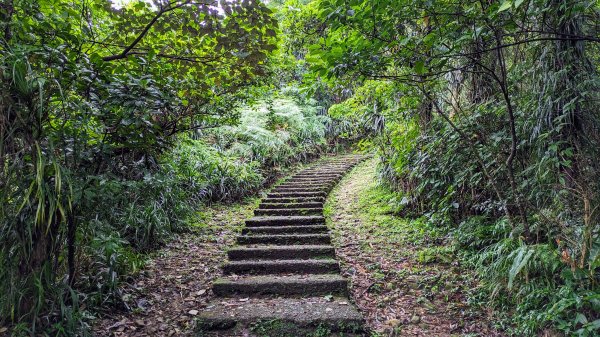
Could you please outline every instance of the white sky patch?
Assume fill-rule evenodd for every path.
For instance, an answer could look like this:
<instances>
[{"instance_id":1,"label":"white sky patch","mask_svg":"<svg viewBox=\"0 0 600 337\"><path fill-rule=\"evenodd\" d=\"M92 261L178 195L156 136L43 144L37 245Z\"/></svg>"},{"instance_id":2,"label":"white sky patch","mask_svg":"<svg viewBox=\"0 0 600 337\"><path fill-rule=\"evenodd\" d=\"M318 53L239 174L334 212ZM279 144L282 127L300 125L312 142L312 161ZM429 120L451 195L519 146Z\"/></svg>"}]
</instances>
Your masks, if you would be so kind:
<instances>
[{"instance_id":1,"label":"white sky patch","mask_svg":"<svg viewBox=\"0 0 600 337\"><path fill-rule=\"evenodd\" d=\"M125 6L130 3L137 2L145 2L150 4L154 4L152 0L109 0L113 3L113 8L118 9L119 9ZM220 14L224 14L224 12L220 4L220 1L214 1L218 4L214 7ZM270 1L268 0L262 0L263 3L267 3ZM234 2L231 0L226 0L226 2Z\"/></svg>"}]
</instances>

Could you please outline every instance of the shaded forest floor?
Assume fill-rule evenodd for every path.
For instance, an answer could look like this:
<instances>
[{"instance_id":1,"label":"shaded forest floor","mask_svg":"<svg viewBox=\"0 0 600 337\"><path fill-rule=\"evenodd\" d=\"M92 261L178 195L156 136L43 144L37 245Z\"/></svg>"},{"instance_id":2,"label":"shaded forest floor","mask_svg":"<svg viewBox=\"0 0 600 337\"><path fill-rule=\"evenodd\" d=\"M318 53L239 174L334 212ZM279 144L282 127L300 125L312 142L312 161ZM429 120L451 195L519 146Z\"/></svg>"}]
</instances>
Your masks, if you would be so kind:
<instances>
[{"instance_id":1,"label":"shaded forest floor","mask_svg":"<svg viewBox=\"0 0 600 337\"><path fill-rule=\"evenodd\" d=\"M489 313L482 308L467 305L468 292L475 291L476 285L466 267L460 265L451 246L447 242L445 233L419 220L409 220L394 216L389 201L395 196L377 186L376 161L371 160L358 167L343 180L330 196L325 211L334 239L337 254L342 266L343 274L351 280L351 295L364 315L373 336L504 336L501 332L494 330Z\"/></svg>"},{"instance_id":2,"label":"shaded forest floor","mask_svg":"<svg viewBox=\"0 0 600 337\"><path fill-rule=\"evenodd\" d=\"M110 314L96 322L94 329L94 336L126 336L134 337L157 336L193 336L195 317L212 297L210 289L212 281L221 275L220 265L226 260L226 249L234 244L235 235L241 230L245 219L250 217L259 199L249 199L242 203L230 205L222 204L215 205L198 213L195 224L190 233L185 233L177 237L164 248L155 253L136 280L123 288L124 298L130 309L129 313L118 313Z\"/></svg>"}]
</instances>

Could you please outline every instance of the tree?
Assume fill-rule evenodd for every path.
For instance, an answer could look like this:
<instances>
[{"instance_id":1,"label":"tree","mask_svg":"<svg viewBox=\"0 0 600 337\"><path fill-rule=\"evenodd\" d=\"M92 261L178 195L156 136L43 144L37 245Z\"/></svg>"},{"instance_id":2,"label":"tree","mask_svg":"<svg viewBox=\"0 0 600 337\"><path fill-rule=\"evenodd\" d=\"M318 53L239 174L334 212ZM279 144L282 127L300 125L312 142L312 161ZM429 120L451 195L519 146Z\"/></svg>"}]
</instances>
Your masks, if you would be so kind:
<instances>
[{"instance_id":1,"label":"tree","mask_svg":"<svg viewBox=\"0 0 600 337\"><path fill-rule=\"evenodd\" d=\"M171 146L175 135L191 130L213 127L236 119L233 107L243 99L243 90L265 73L265 60L276 45L276 22L268 8L259 1L193 1L189 0L135 1L118 10L108 1L64 1L60 0L20 1L4 0L0 10L3 33L0 43L0 69L2 84L0 91L0 241L0 283L5 291L0 302L0 318L16 321L31 320L35 326L40 313L50 309L49 304L68 295L70 288L76 284L78 252L81 248L77 243L86 214L95 208L98 191L107 175L128 179L141 179L143 172L129 169L137 165L152 167L158 155ZM54 296L53 302L43 299Z\"/></svg>"}]
</instances>

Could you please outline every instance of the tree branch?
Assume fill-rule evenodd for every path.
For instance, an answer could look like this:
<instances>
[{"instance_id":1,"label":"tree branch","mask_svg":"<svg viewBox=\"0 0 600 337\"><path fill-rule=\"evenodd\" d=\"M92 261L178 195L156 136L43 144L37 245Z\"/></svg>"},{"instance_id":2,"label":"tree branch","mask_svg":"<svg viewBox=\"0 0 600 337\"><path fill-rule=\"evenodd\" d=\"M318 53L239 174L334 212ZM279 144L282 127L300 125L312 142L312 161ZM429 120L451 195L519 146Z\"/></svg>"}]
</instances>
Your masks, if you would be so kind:
<instances>
[{"instance_id":1,"label":"tree branch","mask_svg":"<svg viewBox=\"0 0 600 337\"><path fill-rule=\"evenodd\" d=\"M142 31L121 53L103 57L103 61L110 61L122 59L127 58L130 54L131 50L135 48L137 44L141 41L152 27L162 16L164 14L182 7L192 2L191 0L187 0L179 4L175 5L176 1L170 3L165 7L161 8L158 12L152 19L150 22L148 22Z\"/></svg>"}]
</instances>

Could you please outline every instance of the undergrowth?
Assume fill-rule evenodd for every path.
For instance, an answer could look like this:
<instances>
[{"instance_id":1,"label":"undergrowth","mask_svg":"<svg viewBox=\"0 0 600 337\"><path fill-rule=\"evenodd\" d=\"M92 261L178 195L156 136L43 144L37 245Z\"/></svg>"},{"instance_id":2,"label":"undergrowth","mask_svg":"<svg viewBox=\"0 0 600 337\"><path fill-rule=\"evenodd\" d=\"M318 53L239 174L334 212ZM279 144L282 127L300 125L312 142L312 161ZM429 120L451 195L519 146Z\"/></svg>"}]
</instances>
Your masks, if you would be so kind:
<instances>
[{"instance_id":1,"label":"undergrowth","mask_svg":"<svg viewBox=\"0 0 600 337\"><path fill-rule=\"evenodd\" d=\"M262 101L241 109L239 123L178 136L174 148L157 156L143 158L136 162L117 167L112 171L88 177L86 185L77 197L79 205L75 255L77 259L75 283L69 284L66 278L66 266L59 264L65 259L68 252L57 247L55 261L48 261L39 272L26 279L21 276L11 250L0 250L3 266L0 270L0 286L4 290L0 300L0 311L6 322L15 321L20 322L11 328L13 336L26 336L44 332L53 336L86 335L91 334L89 324L94 317L106 310L128 310L122 298L121 285L136 275L144 266L148 254L168 242L173 234L186 232L194 226L196 210L216 202L232 202L255 193L284 173L295 164L311 160L327 150L326 117L318 116L316 102L281 96L268 102ZM2 237L7 238L16 235L8 224L16 219L8 217L1 220ZM25 307L18 308L24 297L33 301ZM50 268L52 264L62 265L60 268ZM74 185L79 181L68 181Z\"/></svg>"}]
</instances>

